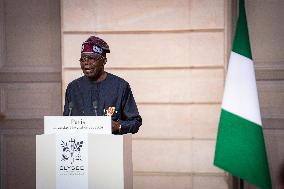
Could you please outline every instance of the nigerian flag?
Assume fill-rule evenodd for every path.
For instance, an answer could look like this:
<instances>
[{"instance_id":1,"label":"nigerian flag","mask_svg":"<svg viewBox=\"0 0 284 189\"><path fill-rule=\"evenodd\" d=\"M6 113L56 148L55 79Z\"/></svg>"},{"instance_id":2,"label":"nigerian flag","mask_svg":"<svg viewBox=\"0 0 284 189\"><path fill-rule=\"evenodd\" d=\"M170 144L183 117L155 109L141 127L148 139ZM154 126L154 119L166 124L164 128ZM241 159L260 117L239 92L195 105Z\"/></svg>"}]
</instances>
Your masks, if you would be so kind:
<instances>
[{"instance_id":1,"label":"nigerian flag","mask_svg":"<svg viewBox=\"0 0 284 189\"><path fill-rule=\"evenodd\" d=\"M271 183L267 159L261 120L256 83L254 69L249 40L244 1L240 0L239 7L239 16L232 51L230 57L224 93L218 131L215 153L214 165L221 168L235 176L237 176L263 189L271 189Z\"/></svg>"}]
</instances>

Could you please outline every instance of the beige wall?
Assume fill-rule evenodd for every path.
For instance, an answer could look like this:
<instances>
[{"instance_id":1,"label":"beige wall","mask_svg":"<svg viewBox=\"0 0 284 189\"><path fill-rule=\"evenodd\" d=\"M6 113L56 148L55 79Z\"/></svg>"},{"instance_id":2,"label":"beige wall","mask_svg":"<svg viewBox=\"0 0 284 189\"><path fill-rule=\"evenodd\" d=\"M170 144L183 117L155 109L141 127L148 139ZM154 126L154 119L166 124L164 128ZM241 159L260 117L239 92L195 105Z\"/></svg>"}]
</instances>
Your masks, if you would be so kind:
<instances>
[{"instance_id":1,"label":"beige wall","mask_svg":"<svg viewBox=\"0 0 284 189\"><path fill-rule=\"evenodd\" d=\"M162 0L151 1L145 0L137 1L127 0L119 1L111 0L107 1L87 0L83 1L69 0L62 0L61 8L62 12L62 47L63 67L62 71L64 92L68 82L82 75L79 65L81 43L91 35L98 35L107 41L110 46L111 52L108 57L107 70L124 78L130 82L143 119L143 125L139 133L134 136L133 143L134 188L192 188L196 189L209 188L228 189L228 178L224 172L212 165L217 127L224 82L224 71L227 60L227 50L231 40L231 6L230 1L218 0L180 0L176 1Z\"/></svg>"}]
</instances>

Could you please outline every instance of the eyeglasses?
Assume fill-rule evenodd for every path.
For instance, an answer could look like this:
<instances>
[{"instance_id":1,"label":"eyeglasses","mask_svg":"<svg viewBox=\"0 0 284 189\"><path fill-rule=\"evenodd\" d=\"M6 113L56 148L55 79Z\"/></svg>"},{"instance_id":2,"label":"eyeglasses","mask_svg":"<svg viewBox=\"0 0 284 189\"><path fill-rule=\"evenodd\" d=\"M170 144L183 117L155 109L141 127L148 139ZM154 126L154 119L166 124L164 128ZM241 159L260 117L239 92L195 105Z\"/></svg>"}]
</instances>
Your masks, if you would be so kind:
<instances>
[{"instance_id":1,"label":"eyeglasses","mask_svg":"<svg viewBox=\"0 0 284 189\"><path fill-rule=\"evenodd\" d=\"M99 57L94 57L86 56L79 59L80 62L94 62L99 61L104 59L106 58L101 56Z\"/></svg>"}]
</instances>

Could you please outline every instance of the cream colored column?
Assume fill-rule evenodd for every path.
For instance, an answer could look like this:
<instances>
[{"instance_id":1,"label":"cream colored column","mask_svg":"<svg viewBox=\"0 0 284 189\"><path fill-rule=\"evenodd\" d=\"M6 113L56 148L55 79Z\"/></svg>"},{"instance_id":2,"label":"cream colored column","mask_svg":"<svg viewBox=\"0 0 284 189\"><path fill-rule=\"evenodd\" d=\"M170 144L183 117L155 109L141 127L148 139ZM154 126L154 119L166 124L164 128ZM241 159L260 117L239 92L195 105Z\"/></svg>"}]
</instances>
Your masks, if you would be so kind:
<instances>
[{"instance_id":1,"label":"cream colored column","mask_svg":"<svg viewBox=\"0 0 284 189\"><path fill-rule=\"evenodd\" d=\"M130 83L143 120L143 125L138 134L134 135L133 142L134 189L151 188L189 188L193 189L212 188L224 189L228 188L228 177L223 171L214 167L213 162L216 135L220 109L220 104L223 92L225 66L227 62L227 56L228 46L231 42L231 1L219 0L178 0L174 1L166 0L142 0L138 1L130 0L117 1L113 0L104 1L92 0L79 1L71 0L61 0L62 20L62 65L63 95L68 83L72 80L82 75L79 65L81 43L91 35L97 35L107 41L110 46L111 52L108 57L107 71L124 78Z\"/></svg>"}]
</instances>

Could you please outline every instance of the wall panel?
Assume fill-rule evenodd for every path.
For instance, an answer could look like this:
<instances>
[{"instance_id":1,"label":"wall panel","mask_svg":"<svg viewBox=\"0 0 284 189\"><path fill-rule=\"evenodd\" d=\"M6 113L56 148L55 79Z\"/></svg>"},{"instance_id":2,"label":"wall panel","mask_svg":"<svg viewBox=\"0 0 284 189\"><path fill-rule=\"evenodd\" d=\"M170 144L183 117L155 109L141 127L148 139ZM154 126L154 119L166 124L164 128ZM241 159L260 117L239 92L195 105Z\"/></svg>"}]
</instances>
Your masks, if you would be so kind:
<instances>
[{"instance_id":1,"label":"wall panel","mask_svg":"<svg viewBox=\"0 0 284 189\"><path fill-rule=\"evenodd\" d=\"M79 2L75 0L70 0L66 1L63 1L63 31L130 31L161 30L173 30L196 29L209 29L224 28L224 0L201 0L182 0L172 1L168 0L158 1L154 1L142 0L138 1L126 0L118 1L112 0L108 1L86 0Z\"/></svg>"},{"instance_id":2,"label":"wall panel","mask_svg":"<svg viewBox=\"0 0 284 189\"><path fill-rule=\"evenodd\" d=\"M35 136L29 135L2 135L3 138L1 143L1 147L3 154L1 154L2 160L6 168L1 171L5 179L3 184L5 189L12 189L23 188L23 186L26 188L35 188L36 181L36 177L35 156L36 151L35 150Z\"/></svg>"},{"instance_id":3,"label":"wall panel","mask_svg":"<svg viewBox=\"0 0 284 189\"><path fill-rule=\"evenodd\" d=\"M142 102L153 103L208 103L206 102L215 103L220 103L221 101L223 89L223 71L218 69L198 70L200 69L174 69L170 70L166 69L154 70L130 70L110 70L110 72L129 81L131 87L135 96L136 101L140 103ZM78 69L74 70L65 71L63 78L63 84L64 90L69 82L82 75L82 71Z\"/></svg>"},{"instance_id":4,"label":"wall panel","mask_svg":"<svg viewBox=\"0 0 284 189\"><path fill-rule=\"evenodd\" d=\"M161 138L159 139L168 138L172 139L175 138L194 139L192 138L201 139L216 139L216 132L219 119L220 105L221 104L188 105L190 104L139 104L139 111L142 117L144 118L143 123L143 127L141 127L141 132L138 133L133 137L138 138L156 138Z\"/></svg>"},{"instance_id":5,"label":"wall panel","mask_svg":"<svg viewBox=\"0 0 284 189\"><path fill-rule=\"evenodd\" d=\"M60 43L60 35L57 34L60 29L58 17L59 17L59 11L58 2L54 1L48 1L44 0L32 2L30 1L4 0L5 9L10 11L5 11L5 35L6 61L2 70L12 72L27 72L25 71L34 72L40 71L51 72L57 71L60 69L60 65L58 61L60 58L60 45L56 45Z\"/></svg>"},{"instance_id":6,"label":"wall panel","mask_svg":"<svg viewBox=\"0 0 284 189\"><path fill-rule=\"evenodd\" d=\"M192 189L192 177L190 176L178 175L166 175L168 176L162 175L153 175L149 176L143 175L136 175L138 176L134 176L134 181L133 179L134 185L134 189L139 188L167 189L177 188L182 189Z\"/></svg>"},{"instance_id":7,"label":"wall panel","mask_svg":"<svg viewBox=\"0 0 284 189\"><path fill-rule=\"evenodd\" d=\"M224 176L195 176L193 179L193 188L200 189L210 188L213 189L225 189L229 188L228 181Z\"/></svg>"},{"instance_id":8,"label":"wall panel","mask_svg":"<svg viewBox=\"0 0 284 189\"><path fill-rule=\"evenodd\" d=\"M161 68L170 67L168 68L185 67L221 67L224 63L223 52L224 54L224 36L223 32L211 32L201 33L197 32L175 33L136 33L134 32L130 34L102 34L98 36L103 38L106 42L110 44L110 54L108 54L108 60L107 67L114 68ZM79 68L80 51L82 42L87 39L89 35L85 34L65 34L63 39L64 45L64 68Z\"/></svg>"},{"instance_id":9,"label":"wall panel","mask_svg":"<svg viewBox=\"0 0 284 189\"><path fill-rule=\"evenodd\" d=\"M163 172L186 173L190 172L199 173L223 173L223 171L213 166L212 161L213 163L215 141L201 140L133 140L133 164L135 172Z\"/></svg>"},{"instance_id":10,"label":"wall panel","mask_svg":"<svg viewBox=\"0 0 284 189\"><path fill-rule=\"evenodd\" d=\"M61 103L61 99L57 97L62 96L60 91L61 85L58 83L20 83L16 84L0 84L0 88L2 89L1 97L2 105L2 110L5 114L8 119L23 119L42 118L46 115L61 115L62 113L59 108Z\"/></svg>"},{"instance_id":11,"label":"wall panel","mask_svg":"<svg viewBox=\"0 0 284 189\"><path fill-rule=\"evenodd\" d=\"M261 113L263 118L284 118L284 105L283 107L284 101L284 80L277 80L275 81L260 81L257 83L258 85Z\"/></svg>"},{"instance_id":12,"label":"wall panel","mask_svg":"<svg viewBox=\"0 0 284 189\"><path fill-rule=\"evenodd\" d=\"M176 140L133 140L133 168L134 172L177 172L179 173L192 172L192 147L192 141L188 140L174 141Z\"/></svg>"}]
</instances>

